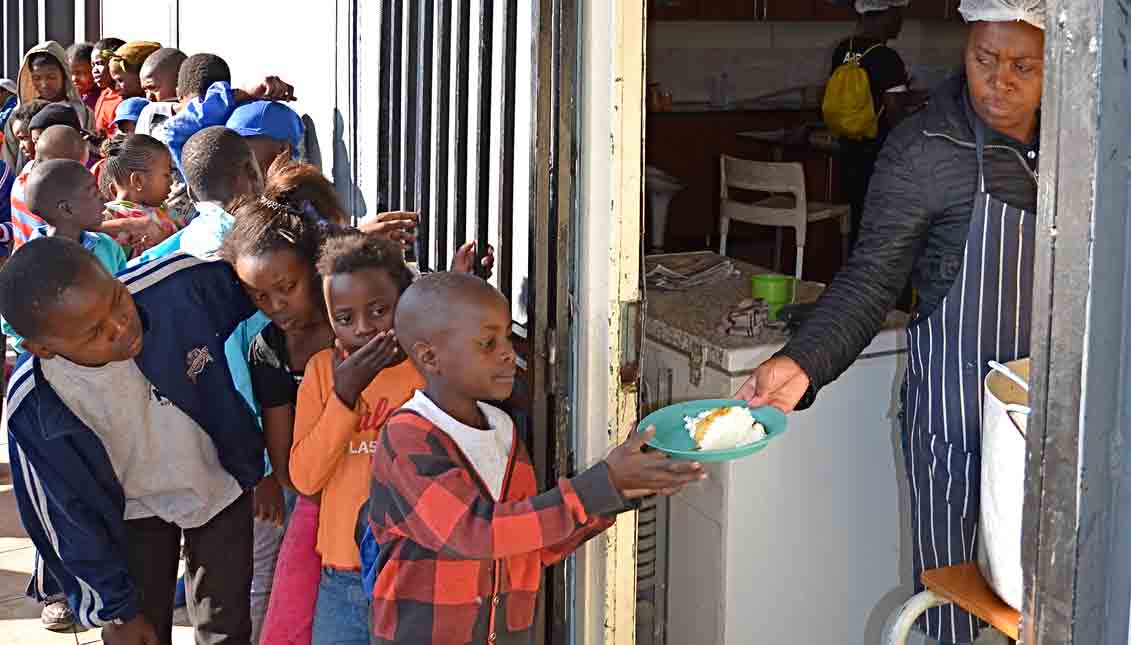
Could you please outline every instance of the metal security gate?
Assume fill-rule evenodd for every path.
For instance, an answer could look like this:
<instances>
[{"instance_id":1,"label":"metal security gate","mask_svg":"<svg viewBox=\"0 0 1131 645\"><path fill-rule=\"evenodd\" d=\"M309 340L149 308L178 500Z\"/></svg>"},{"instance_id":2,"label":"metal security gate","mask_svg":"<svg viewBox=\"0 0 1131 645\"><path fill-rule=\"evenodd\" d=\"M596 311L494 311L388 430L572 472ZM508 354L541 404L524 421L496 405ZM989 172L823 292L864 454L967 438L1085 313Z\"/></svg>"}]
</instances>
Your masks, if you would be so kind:
<instances>
[{"instance_id":1,"label":"metal security gate","mask_svg":"<svg viewBox=\"0 0 1131 645\"><path fill-rule=\"evenodd\" d=\"M412 252L422 270L446 270L456 247L475 239L495 247L496 267L491 282L510 300L520 372L514 396L506 403L534 460L541 485L554 486L558 477L572 475L572 437L568 424L570 275L573 253L571 230L575 211L574 179L576 174L575 109L577 17L575 0L353 0L352 100L349 108L355 160L350 169L355 213L401 210L420 212L419 239ZM565 566L558 566L547 577L539 628L547 643L567 643L570 605Z\"/></svg>"}]
</instances>

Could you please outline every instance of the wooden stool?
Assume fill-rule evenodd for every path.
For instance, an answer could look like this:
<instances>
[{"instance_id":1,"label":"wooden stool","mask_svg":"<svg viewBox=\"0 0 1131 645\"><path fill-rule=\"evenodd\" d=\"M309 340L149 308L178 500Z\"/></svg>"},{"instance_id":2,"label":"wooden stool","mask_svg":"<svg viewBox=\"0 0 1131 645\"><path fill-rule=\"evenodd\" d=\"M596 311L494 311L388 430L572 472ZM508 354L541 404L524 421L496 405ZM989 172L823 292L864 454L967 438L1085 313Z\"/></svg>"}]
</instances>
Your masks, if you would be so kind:
<instances>
[{"instance_id":1,"label":"wooden stool","mask_svg":"<svg viewBox=\"0 0 1131 645\"><path fill-rule=\"evenodd\" d=\"M912 598L903 606L886 639L887 645L906 645L909 634L915 621L929 609L949 604L955 604L988 624L1011 639L1017 640L1019 636L1020 613L1004 603L990 588L973 561L959 565L926 571L922 576L922 582L926 589Z\"/></svg>"}]
</instances>

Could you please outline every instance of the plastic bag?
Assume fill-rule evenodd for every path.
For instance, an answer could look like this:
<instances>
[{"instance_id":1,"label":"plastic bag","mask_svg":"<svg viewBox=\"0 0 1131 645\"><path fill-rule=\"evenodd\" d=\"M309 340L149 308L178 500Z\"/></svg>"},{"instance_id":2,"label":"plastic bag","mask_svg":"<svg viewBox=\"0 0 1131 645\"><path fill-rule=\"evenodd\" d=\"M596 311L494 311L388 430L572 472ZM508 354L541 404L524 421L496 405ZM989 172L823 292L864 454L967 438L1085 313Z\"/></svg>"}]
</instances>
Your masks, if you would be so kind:
<instances>
[{"instance_id":1,"label":"plastic bag","mask_svg":"<svg viewBox=\"0 0 1131 645\"><path fill-rule=\"evenodd\" d=\"M1044 0L961 0L959 11L967 22L999 22L1024 21L1044 31L1046 22L1046 4Z\"/></svg>"}]
</instances>

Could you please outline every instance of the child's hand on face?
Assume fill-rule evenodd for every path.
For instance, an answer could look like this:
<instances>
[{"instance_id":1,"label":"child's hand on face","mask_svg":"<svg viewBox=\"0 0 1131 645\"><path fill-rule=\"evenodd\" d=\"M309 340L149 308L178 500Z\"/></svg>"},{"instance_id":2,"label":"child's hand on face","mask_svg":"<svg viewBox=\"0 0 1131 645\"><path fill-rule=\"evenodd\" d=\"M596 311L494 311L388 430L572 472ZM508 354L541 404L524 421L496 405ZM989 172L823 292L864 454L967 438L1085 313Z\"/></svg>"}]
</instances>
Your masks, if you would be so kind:
<instances>
[{"instance_id":1,"label":"child's hand on face","mask_svg":"<svg viewBox=\"0 0 1131 645\"><path fill-rule=\"evenodd\" d=\"M644 451L645 445L655 434L655 427L650 427L644 432L632 432L624 442L612 451L605 461L613 483L625 499L635 499L657 494L668 496L675 494L687 484L707 478L698 462L677 461L658 451Z\"/></svg>"},{"instance_id":2,"label":"child's hand on face","mask_svg":"<svg viewBox=\"0 0 1131 645\"><path fill-rule=\"evenodd\" d=\"M360 349L351 354L347 353L339 340L335 340L334 390L341 401L350 408L354 407L363 391L381 371L401 361L404 356L393 330L378 334Z\"/></svg>"}]
</instances>

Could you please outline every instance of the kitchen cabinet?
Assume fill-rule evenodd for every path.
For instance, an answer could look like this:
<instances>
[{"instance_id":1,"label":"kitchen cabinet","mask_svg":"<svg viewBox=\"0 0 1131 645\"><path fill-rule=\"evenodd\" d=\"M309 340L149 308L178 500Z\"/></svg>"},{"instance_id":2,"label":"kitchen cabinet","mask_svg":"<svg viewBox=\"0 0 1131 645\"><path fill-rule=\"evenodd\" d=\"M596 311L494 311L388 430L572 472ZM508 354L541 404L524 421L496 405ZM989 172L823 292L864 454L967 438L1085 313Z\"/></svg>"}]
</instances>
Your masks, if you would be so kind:
<instances>
[{"instance_id":1,"label":"kitchen cabinet","mask_svg":"<svg viewBox=\"0 0 1131 645\"><path fill-rule=\"evenodd\" d=\"M699 0L649 0L649 20L694 20L699 18L700 4Z\"/></svg>"},{"instance_id":2,"label":"kitchen cabinet","mask_svg":"<svg viewBox=\"0 0 1131 645\"><path fill-rule=\"evenodd\" d=\"M649 18L653 20L669 20L752 21L757 19L756 4L762 0L649 0Z\"/></svg>"},{"instance_id":3,"label":"kitchen cabinet","mask_svg":"<svg viewBox=\"0 0 1131 645\"><path fill-rule=\"evenodd\" d=\"M705 465L708 478L659 503L668 546L655 570L667 573L657 584L668 591L662 619L668 645L836 644L863 645L882 642L881 626L914 591L909 572L906 476L902 475L898 390L906 365L905 315L892 314L882 330L841 378L824 388L811 409L790 415L788 431L761 452L742 460ZM715 328L727 309L749 295L751 267L739 262L740 277L687 292L649 292L642 376L645 411L684 401L731 397L755 368L782 347L788 336L768 329L756 339L722 336ZM811 301L821 290L807 282L799 291L799 300Z\"/></svg>"},{"instance_id":4,"label":"kitchen cabinet","mask_svg":"<svg viewBox=\"0 0 1131 645\"><path fill-rule=\"evenodd\" d=\"M856 21L857 15L852 6L836 6L829 4L827 0L649 0L649 20L669 21L699 20L710 21L768 21L772 22L815 21ZM933 21L952 20L963 20L957 10L961 0L914 0L904 11L908 19Z\"/></svg>"},{"instance_id":5,"label":"kitchen cabinet","mask_svg":"<svg viewBox=\"0 0 1131 645\"><path fill-rule=\"evenodd\" d=\"M700 15L700 20L755 20L757 16L756 11L756 0L701 0Z\"/></svg>"},{"instance_id":6,"label":"kitchen cabinet","mask_svg":"<svg viewBox=\"0 0 1131 645\"><path fill-rule=\"evenodd\" d=\"M815 12L817 2L823 2L823 0L758 0L757 15L758 19L768 21L797 21L812 20L816 17Z\"/></svg>"},{"instance_id":7,"label":"kitchen cabinet","mask_svg":"<svg viewBox=\"0 0 1131 645\"><path fill-rule=\"evenodd\" d=\"M822 3L826 0L649 0L649 18L655 20L753 21L803 21L816 19L816 3ZM836 21L846 18L837 16ZM854 19L853 13L847 19Z\"/></svg>"},{"instance_id":8,"label":"kitchen cabinet","mask_svg":"<svg viewBox=\"0 0 1131 645\"><path fill-rule=\"evenodd\" d=\"M819 21L855 21L858 17L851 3L845 6L835 6L830 4L825 0L815 0L814 14L814 18Z\"/></svg>"}]
</instances>

